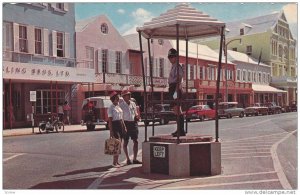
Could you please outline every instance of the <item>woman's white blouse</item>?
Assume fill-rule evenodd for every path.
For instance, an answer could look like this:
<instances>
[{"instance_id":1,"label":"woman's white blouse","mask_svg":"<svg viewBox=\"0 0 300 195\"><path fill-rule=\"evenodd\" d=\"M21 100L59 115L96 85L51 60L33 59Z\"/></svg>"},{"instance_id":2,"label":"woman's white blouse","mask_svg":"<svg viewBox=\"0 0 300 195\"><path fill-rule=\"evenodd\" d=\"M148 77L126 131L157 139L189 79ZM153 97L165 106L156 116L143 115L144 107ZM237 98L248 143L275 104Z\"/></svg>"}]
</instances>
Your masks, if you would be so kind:
<instances>
[{"instance_id":1,"label":"woman's white blouse","mask_svg":"<svg viewBox=\"0 0 300 195\"><path fill-rule=\"evenodd\" d=\"M113 121L118 120L122 120L123 118L123 112L120 106L118 105L116 105L112 104L108 109L107 114L108 112L108 117L112 117L112 119Z\"/></svg>"}]
</instances>

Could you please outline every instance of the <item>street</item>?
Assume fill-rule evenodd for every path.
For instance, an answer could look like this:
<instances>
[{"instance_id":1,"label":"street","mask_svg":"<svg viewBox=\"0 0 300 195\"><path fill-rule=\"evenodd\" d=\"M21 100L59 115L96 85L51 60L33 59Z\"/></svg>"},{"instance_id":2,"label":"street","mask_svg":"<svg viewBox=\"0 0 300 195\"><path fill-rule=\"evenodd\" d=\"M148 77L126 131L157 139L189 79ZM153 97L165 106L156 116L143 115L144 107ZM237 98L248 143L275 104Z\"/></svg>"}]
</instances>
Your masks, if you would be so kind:
<instances>
[{"instance_id":1,"label":"street","mask_svg":"<svg viewBox=\"0 0 300 195\"><path fill-rule=\"evenodd\" d=\"M298 170L297 163L297 112L281 114L262 116L226 119L219 119L219 134L222 150L222 175L207 177L193 177L180 179L162 175L151 176L141 173L141 165L134 165L124 166L122 173L126 180L113 174L117 172L112 167L112 156L104 155L104 142L109 136L108 130L72 133L55 133L10 137L3 137L3 189L85 189L89 188L100 189L251 189L297 189L297 174ZM188 123L188 133L215 136L215 121L207 121L201 122L197 121ZM169 134L174 132L176 124L171 122L169 125L155 125L155 135L162 134ZM139 126L139 149L145 138L145 126ZM124 152L120 156L120 162L126 162ZM148 136L152 136L152 128L151 125L148 129ZM130 140L129 146L130 156L132 153L132 143ZM102 177L109 174L113 177ZM139 150L139 159L141 160L141 155ZM149 183L145 184L146 179Z\"/></svg>"}]
</instances>

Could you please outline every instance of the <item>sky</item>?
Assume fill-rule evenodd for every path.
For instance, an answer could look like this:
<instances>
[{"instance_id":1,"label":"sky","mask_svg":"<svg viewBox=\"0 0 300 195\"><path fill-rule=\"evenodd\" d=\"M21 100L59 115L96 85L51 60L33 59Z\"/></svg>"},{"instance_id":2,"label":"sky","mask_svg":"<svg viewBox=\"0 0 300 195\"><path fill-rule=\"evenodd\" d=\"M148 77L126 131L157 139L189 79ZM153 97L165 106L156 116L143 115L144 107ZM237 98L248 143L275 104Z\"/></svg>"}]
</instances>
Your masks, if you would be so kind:
<instances>
[{"instance_id":1,"label":"sky","mask_svg":"<svg viewBox=\"0 0 300 195\"><path fill-rule=\"evenodd\" d=\"M136 26L142 26L144 22L150 21L154 17L156 17L170 9L174 8L178 2L167 2L163 3L157 2L112 2L96 3L90 2L92 3L75 3L75 11L76 21L99 15L106 15L121 35L131 34L136 32ZM284 10L293 34L297 36L297 4L289 2L284 3L276 2L271 3L265 2L260 3L256 2L248 2L244 3L236 2L227 3L223 2L214 2L210 3L200 2L191 2L190 5L198 10L203 12L221 21L226 22L255 17L257 16L264 15L277 11Z\"/></svg>"}]
</instances>

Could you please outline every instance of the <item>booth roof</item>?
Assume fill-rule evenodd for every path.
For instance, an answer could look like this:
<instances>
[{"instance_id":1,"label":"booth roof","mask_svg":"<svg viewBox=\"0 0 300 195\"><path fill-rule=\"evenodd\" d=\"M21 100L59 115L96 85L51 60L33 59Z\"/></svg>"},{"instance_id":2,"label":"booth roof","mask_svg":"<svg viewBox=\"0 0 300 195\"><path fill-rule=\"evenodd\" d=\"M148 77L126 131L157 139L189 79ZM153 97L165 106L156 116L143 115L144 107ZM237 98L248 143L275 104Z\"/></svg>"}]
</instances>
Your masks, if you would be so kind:
<instances>
[{"instance_id":1,"label":"booth roof","mask_svg":"<svg viewBox=\"0 0 300 195\"><path fill-rule=\"evenodd\" d=\"M173 39L177 39L176 25L179 24L179 39L189 39L207 37L216 36L221 34L222 27L225 27L225 23L221 22L216 19L212 18L208 15L198 11L194 8L190 7L187 3L181 3L174 8L169 10L165 13L164 13L148 22L144 23L143 27L137 27L137 31L141 31L141 34L146 38L154 38Z\"/></svg>"}]
</instances>

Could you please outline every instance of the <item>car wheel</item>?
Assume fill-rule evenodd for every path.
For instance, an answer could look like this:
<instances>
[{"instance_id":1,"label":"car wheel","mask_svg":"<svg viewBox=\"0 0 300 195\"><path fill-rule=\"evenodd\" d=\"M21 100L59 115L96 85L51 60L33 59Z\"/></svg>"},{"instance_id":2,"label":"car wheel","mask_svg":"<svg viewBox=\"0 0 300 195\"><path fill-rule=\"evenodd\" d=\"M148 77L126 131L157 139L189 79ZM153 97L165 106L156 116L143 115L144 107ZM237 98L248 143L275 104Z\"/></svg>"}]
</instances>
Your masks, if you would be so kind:
<instances>
[{"instance_id":1,"label":"car wheel","mask_svg":"<svg viewBox=\"0 0 300 195\"><path fill-rule=\"evenodd\" d=\"M229 112L227 115L227 118L232 118L232 116Z\"/></svg>"},{"instance_id":2,"label":"car wheel","mask_svg":"<svg viewBox=\"0 0 300 195\"><path fill-rule=\"evenodd\" d=\"M200 121L204 121L204 116L199 116Z\"/></svg>"},{"instance_id":3,"label":"car wheel","mask_svg":"<svg viewBox=\"0 0 300 195\"><path fill-rule=\"evenodd\" d=\"M244 112L241 112L239 116L241 118L245 117L244 116Z\"/></svg>"},{"instance_id":4,"label":"car wheel","mask_svg":"<svg viewBox=\"0 0 300 195\"><path fill-rule=\"evenodd\" d=\"M166 124L165 123L165 119L163 118L162 117L160 121L160 125Z\"/></svg>"},{"instance_id":5,"label":"car wheel","mask_svg":"<svg viewBox=\"0 0 300 195\"><path fill-rule=\"evenodd\" d=\"M90 131L96 130L95 129L95 125L91 124L88 124L87 126L87 130Z\"/></svg>"},{"instance_id":6,"label":"car wheel","mask_svg":"<svg viewBox=\"0 0 300 195\"><path fill-rule=\"evenodd\" d=\"M149 124L149 122L144 122L144 124L148 126Z\"/></svg>"},{"instance_id":7,"label":"car wheel","mask_svg":"<svg viewBox=\"0 0 300 195\"><path fill-rule=\"evenodd\" d=\"M256 111L255 116L258 116L260 114L257 112Z\"/></svg>"}]
</instances>

